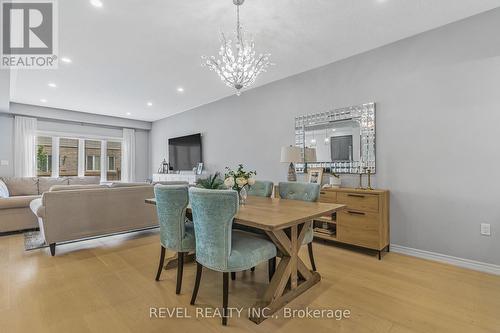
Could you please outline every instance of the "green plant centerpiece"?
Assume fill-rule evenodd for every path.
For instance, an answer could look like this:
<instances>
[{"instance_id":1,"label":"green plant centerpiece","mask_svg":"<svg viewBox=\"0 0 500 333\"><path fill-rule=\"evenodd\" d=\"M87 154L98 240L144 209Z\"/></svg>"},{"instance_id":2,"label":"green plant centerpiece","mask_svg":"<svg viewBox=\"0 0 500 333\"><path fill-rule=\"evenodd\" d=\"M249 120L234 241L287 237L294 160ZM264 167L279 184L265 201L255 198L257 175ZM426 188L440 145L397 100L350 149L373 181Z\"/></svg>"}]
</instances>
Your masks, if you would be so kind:
<instances>
[{"instance_id":1,"label":"green plant centerpiece","mask_svg":"<svg viewBox=\"0 0 500 333\"><path fill-rule=\"evenodd\" d=\"M210 175L206 178L200 179L197 180L197 186L201 188L210 189L225 189L224 181L221 179L220 174L219 172L214 173L216 174Z\"/></svg>"},{"instance_id":2,"label":"green plant centerpiece","mask_svg":"<svg viewBox=\"0 0 500 333\"><path fill-rule=\"evenodd\" d=\"M256 171L245 171L243 164L239 164L237 169L233 170L226 166L226 172L224 178L224 184L227 188L231 188L237 191L239 195L240 203L243 204L246 202L247 194L247 188L248 188L255 184L255 180L254 176L257 175Z\"/></svg>"}]
</instances>

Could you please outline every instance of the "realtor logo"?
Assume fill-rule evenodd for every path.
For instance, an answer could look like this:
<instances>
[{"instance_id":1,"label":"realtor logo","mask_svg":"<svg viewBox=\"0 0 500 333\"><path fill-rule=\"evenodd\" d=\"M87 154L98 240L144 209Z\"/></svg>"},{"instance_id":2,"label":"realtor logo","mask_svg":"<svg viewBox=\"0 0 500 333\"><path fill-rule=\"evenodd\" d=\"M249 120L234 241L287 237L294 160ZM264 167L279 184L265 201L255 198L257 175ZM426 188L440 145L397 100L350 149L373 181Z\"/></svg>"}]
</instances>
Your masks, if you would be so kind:
<instances>
[{"instance_id":1,"label":"realtor logo","mask_svg":"<svg viewBox=\"0 0 500 333\"><path fill-rule=\"evenodd\" d=\"M58 63L57 50L57 9L55 0L37 0L25 1L15 0L11 1L7 0L1 0L2 37L1 44L2 45L1 64L1 68L34 69L46 69L57 68Z\"/></svg>"}]
</instances>

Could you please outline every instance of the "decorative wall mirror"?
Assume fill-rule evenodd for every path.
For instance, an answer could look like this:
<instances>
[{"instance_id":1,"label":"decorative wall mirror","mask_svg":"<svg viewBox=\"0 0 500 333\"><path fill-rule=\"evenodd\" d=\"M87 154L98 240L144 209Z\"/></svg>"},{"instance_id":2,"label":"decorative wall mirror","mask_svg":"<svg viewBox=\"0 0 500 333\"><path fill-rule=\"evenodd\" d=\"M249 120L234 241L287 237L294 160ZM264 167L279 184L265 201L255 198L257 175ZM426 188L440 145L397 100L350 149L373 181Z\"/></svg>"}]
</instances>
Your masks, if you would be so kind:
<instances>
[{"instance_id":1,"label":"decorative wall mirror","mask_svg":"<svg viewBox=\"0 0 500 333\"><path fill-rule=\"evenodd\" d=\"M320 113L301 116L295 118L295 144L303 149L303 155L304 163L296 164L296 172L305 172L307 168L324 168L328 171L343 174L354 174L370 172L374 174L376 170L375 151L375 103L369 103L337 109Z\"/></svg>"}]
</instances>

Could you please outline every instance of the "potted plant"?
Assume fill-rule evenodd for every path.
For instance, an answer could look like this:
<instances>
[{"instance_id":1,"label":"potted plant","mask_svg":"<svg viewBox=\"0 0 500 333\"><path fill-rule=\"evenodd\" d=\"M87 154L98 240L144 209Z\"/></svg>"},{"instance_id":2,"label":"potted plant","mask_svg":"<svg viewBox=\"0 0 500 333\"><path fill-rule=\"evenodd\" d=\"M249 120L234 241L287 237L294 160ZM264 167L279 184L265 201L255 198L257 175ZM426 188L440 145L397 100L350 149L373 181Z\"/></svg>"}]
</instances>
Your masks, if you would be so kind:
<instances>
[{"instance_id":1,"label":"potted plant","mask_svg":"<svg viewBox=\"0 0 500 333\"><path fill-rule=\"evenodd\" d=\"M197 180L197 186L202 188L209 189L223 189L224 187L224 183L220 177L220 173L216 172L214 175L210 175L206 178L200 179Z\"/></svg>"}]
</instances>

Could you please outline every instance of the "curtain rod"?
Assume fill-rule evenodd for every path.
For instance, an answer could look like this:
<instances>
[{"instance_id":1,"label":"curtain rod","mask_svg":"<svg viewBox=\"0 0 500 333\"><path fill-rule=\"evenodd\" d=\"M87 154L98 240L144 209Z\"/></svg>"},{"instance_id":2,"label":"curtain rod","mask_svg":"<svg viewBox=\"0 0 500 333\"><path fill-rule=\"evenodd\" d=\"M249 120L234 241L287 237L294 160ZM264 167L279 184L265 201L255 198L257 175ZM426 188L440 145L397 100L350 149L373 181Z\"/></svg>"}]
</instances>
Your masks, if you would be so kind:
<instances>
[{"instance_id":1,"label":"curtain rod","mask_svg":"<svg viewBox=\"0 0 500 333\"><path fill-rule=\"evenodd\" d=\"M40 121L46 121L59 123L74 124L84 126L90 126L100 128L116 129L131 128L137 131L150 131L146 129L137 128L133 127L122 126L104 125L86 122L66 120L59 119L46 117L35 116L27 114L16 113L16 114L12 113L0 112L0 116L11 118L15 118L15 116L21 116L26 117L35 118Z\"/></svg>"}]
</instances>

